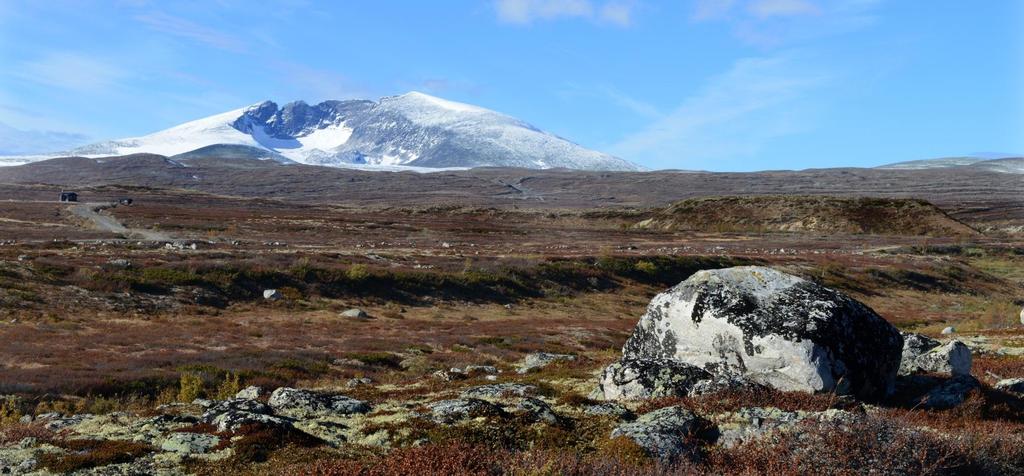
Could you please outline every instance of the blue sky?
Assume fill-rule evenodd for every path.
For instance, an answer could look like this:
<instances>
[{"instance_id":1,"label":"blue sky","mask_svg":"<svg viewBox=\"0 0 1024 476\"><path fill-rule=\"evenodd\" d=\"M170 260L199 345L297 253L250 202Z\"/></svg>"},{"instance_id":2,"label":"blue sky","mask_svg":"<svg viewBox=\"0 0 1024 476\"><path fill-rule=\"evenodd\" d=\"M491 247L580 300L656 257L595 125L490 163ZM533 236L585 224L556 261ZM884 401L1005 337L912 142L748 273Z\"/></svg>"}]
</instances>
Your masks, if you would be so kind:
<instances>
[{"instance_id":1,"label":"blue sky","mask_svg":"<svg viewBox=\"0 0 1024 476\"><path fill-rule=\"evenodd\" d=\"M417 90L511 114L574 141L655 168L742 170L875 165L897 161L988 152L1024 154L1024 2L1017 0L549 0L340 2L225 0L221 1L0 1L0 151L40 151L92 141L145 134L191 120L268 99L276 101L371 98Z\"/></svg>"}]
</instances>

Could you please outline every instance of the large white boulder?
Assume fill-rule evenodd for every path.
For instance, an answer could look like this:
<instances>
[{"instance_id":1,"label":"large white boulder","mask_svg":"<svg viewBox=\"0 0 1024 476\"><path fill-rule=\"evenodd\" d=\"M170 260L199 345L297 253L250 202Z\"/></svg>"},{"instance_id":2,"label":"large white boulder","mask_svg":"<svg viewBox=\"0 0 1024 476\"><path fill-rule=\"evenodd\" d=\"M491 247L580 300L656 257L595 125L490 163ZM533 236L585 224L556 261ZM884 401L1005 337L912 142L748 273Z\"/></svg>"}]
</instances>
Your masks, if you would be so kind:
<instances>
[{"instance_id":1,"label":"large white boulder","mask_svg":"<svg viewBox=\"0 0 1024 476\"><path fill-rule=\"evenodd\" d=\"M623 360L650 359L671 359L702 368L715 375L737 375L754 382L787 391L848 393L867 399L878 399L892 393L904 343L899 332L867 306L841 293L800 278L768 268L748 266L698 272L682 283L654 298L623 349Z\"/></svg>"}]
</instances>

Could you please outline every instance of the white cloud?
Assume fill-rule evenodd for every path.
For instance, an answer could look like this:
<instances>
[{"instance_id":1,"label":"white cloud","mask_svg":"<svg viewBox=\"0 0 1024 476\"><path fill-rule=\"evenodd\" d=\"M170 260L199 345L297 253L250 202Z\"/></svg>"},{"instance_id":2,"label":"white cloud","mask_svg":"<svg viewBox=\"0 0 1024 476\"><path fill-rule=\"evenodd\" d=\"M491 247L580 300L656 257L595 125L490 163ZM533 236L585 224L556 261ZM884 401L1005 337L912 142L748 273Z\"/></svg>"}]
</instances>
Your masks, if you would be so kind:
<instances>
[{"instance_id":1,"label":"white cloud","mask_svg":"<svg viewBox=\"0 0 1024 476\"><path fill-rule=\"evenodd\" d=\"M633 14L636 4L635 0L613 0L598 4L590 0L497 0L495 4L496 12L499 20L506 23L524 25L540 21L570 18L584 19L624 27L631 26L633 19Z\"/></svg>"},{"instance_id":2,"label":"white cloud","mask_svg":"<svg viewBox=\"0 0 1024 476\"><path fill-rule=\"evenodd\" d=\"M26 61L18 67L11 69L11 75L25 81L74 91L91 93L108 91L116 88L129 74L119 67L104 60L76 53L59 52L51 53L37 59Z\"/></svg>"},{"instance_id":3,"label":"white cloud","mask_svg":"<svg viewBox=\"0 0 1024 476\"><path fill-rule=\"evenodd\" d=\"M811 108L805 107L804 100L808 92L824 84L828 78L822 73L804 69L792 58L781 56L768 58L750 58L739 60L726 72L714 78L701 90L685 100L673 111L613 145L608 152L622 157L660 167L685 168L714 166L722 169L722 160L752 157L770 140L809 129Z\"/></svg>"}]
</instances>

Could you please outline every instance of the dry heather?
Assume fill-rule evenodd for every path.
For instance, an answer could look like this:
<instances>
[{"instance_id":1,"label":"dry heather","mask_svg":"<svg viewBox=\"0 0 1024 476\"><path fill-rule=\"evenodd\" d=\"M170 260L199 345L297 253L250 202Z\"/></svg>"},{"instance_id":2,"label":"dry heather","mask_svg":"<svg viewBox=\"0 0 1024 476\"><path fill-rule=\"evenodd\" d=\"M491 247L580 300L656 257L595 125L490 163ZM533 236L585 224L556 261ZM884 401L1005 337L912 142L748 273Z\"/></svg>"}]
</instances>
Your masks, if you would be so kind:
<instances>
[{"instance_id":1,"label":"dry heather","mask_svg":"<svg viewBox=\"0 0 1024 476\"><path fill-rule=\"evenodd\" d=\"M952 218L939 208L923 200L882 198L855 198L819 196L738 196L730 197L695 198L677 202L635 225L638 229L703 231L710 232L788 232L839 234L913 235L940 236L973 236L979 234L974 229Z\"/></svg>"}]
</instances>

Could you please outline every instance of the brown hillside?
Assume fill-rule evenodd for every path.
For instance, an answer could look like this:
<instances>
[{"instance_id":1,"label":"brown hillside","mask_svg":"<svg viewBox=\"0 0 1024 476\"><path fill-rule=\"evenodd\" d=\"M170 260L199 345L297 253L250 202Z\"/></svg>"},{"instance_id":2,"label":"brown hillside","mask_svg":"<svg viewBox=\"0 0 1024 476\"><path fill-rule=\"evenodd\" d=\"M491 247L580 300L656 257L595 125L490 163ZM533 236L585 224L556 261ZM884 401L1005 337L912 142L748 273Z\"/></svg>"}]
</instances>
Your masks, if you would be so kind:
<instances>
[{"instance_id":1,"label":"brown hillside","mask_svg":"<svg viewBox=\"0 0 1024 476\"><path fill-rule=\"evenodd\" d=\"M686 230L716 232L740 231L835 233L889 235L965 236L978 234L974 229L950 217L939 208L924 200L881 198L854 198L819 196L733 196L688 199L677 202L659 211L652 217L635 224L636 228L662 230Z\"/></svg>"}]
</instances>

